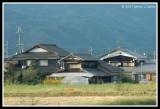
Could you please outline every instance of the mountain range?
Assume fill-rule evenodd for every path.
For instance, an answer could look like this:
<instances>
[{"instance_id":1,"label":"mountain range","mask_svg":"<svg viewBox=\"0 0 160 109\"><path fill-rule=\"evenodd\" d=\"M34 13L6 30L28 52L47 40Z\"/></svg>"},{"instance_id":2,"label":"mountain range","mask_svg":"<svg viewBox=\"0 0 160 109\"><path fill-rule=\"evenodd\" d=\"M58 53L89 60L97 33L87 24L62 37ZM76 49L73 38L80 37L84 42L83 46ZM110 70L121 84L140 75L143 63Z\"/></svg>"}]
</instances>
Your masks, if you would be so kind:
<instances>
[{"instance_id":1,"label":"mountain range","mask_svg":"<svg viewBox=\"0 0 160 109\"><path fill-rule=\"evenodd\" d=\"M156 50L156 8L121 8L127 4L4 4L3 12L4 34L4 41L8 41L9 55L15 54L18 50L17 43L18 45L18 33L17 35L18 26L20 26L22 31L22 41L23 47L22 45L24 51L30 48L39 43L43 43L56 44L60 47L72 52L76 49L85 49L91 47L95 50L98 50L106 48L115 48L118 46L122 46L128 49L142 49ZM99 55L103 55L100 52ZM133 5L138 5L137 3ZM116 42L119 41L119 43Z\"/></svg>"}]
</instances>

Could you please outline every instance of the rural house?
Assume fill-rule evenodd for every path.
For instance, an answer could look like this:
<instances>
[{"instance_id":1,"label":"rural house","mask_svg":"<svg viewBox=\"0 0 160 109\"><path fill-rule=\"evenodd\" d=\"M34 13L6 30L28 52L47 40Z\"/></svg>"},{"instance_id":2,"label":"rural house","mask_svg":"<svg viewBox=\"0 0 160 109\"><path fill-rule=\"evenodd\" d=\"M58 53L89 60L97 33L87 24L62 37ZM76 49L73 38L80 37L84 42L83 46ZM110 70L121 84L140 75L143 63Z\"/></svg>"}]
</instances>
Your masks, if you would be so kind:
<instances>
[{"instance_id":1,"label":"rural house","mask_svg":"<svg viewBox=\"0 0 160 109\"><path fill-rule=\"evenodd\" d=\"M72 54L71 54L64 58L62 60L64 67L63 69L67 69L62 72L54 73L48 77L63 77L74 76L72 77L78 76L88 78L89 83L97 83L98 81L101 82L107 83L117 81L115 82L119 82L120 79L119 74L124 70L117 67L114 67L99 59L94 57L89 54L78 53ZM74 79L73 77L72 79ZM68 71L70 72L67 72Z\"/></svg>"},{"instance_id":2,"label":"rural house","mask_svg":"<svg viewBox=\"0 0 160 109\"><path fill-rule=\"evenodd\" d=\"M124 71L132 74L132 76L133 80L140 81L141 79L145 79L152 80L156 79L156 68L157 70L156 62L154 61L145 61L147 62L143 62L142 65L140 63L138 64L134 67L121 67Z\"/></svg>"},{"instance_id":3,"label":"rural house","mask_svg":"<svg viewBox=\"0 0 160 109\"><path fill-rule=\"evenodd\" d=\"M61 48L54 44L37 44L37 45L22 53L23 54L18 54L13 56L9 58L8 63L9 61L9 60L16 63L18 68L18 70L27 69L33 59L35 62L36 68L38 73L43 72L45 72L48 78L49 77L64 77L66 78L71 77L69 78L74 77L84 78L89 82L84 84L93 83L102 82L106 83L107 82L119 81L119 74L124 70L117 67L114 67L99 59L92 56L88 54L74 54L67 51Z\"/></svg>"},{"instance_id":4,"label":"rural house","mask_svg":"<svg viewBox=\"0 0 160 109\"><path fill-rule=\"evenodd\" d=\"M156 72L156 63L154 62L148 62L148 58L146 56L138 54L138 53L130 51L130 50L123 48L117 48L117 49L110 52L106 54L99 57L99 59L104 61L113 66L116 66L122 68L124 71L125 72L132 76L133 79L137 81L140 81L142 79L147 79L152 80L152 78L155 78Z\"/></svg>"},{"instance_id":5,"label":"rural house","mask_svg":"<svg viewBox=\"0 0 160 109\"><path fill-rule=\"evenodd\" d=\"M21 70L27 68L30 64L33 59L35 62L36 68L38 73L39 72L44 72L48 74L50 74L54 72L58 72L60 69L57 64L59 59L60 59L70 54L71 53L59 47L54 44L37 44L37 45L22 53L23 54L18 54L11 57L10 57L8 61L13 61L11 62L17 63L18 70Z\"/></svg>"},{"instance_id":6,"label":"rural house","mask_svg":"<svg viewBox=\"0 0 160 109\"><path fill-rule=\"evenodd\" d=\"M113 66L122 67L132 67L137 66L135 65L141 62L144 62L149 59L145 56L139 54L135 52L133 52L127 49L123 48L118 48L110 52L99 57L99 59L104 61Z\"/></svg>"}]
</instances>

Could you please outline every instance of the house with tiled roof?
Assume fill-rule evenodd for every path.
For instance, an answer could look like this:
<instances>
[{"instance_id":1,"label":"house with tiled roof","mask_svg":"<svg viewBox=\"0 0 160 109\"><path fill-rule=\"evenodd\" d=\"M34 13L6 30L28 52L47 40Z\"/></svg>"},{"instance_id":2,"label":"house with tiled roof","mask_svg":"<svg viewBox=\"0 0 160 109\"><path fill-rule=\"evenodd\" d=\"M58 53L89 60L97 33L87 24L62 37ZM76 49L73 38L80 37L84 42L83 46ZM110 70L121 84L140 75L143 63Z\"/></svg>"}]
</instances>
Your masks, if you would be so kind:
<instances>
[{"instance_id":1,"label":"house with tiled roof","mask_svg":"<svg viewBox=\"0 0 160 109\"><path fill-rule=\"evenodd\" d=\"M123 69L116 67L112 67L114 66L110 65L103 61L98 59L93 56L89 54L79 53L74 53L76 54L71 54L66 57L62 59L64 63L71 63L70 65L75 68L74 69L75 72L77 67L78 72L80 71L81 72L86 72L82 75L86 74L87 77L89 73L90 74L92 75L91 82L95 81L96 83L99 80L104 80L102 81L106 83L108 82L112 82L114 81L119 82L120 78L120 73L124 71ZM58 74L54 74L50 75L53 77L54 76L66 75L66 69L63 73L64 74L60 73ZM78 62L72 59L71 59L72 58L70 57L79 59ZM77 76L79 76L83 74L79 73L77 73ZM71 73L70 75L76 75L72 73ZM64 64L65 66L67 65L65 64ZM70 58L71 60L69 61ZM65 69L67 68L66 66Z\"/></svg>"},{"instance_id":2,"label":"house with tiled roof","mask_svg":"<svg viewBox=\"0 0 160 109\"><path fill-rule=\"evenodd\" d=\"M147 61L148 59L148 57L143 55L141 55L135 52L133 52L125 48L118 48L114 50L99 57L99 59L104 61L113 66L124 67L132 67L137 65L138 63Z\"/></svg>"},{"instance_id":3,"label":"house with tiled roof","mask_svg":"<svg viewBox=\"0 0 160 109\"><path fill-rule=\"evenodd\" d=\"M157 69L158 67L156 63L156 61L147 61L143 62L141 65L141 63L136 65L137 66L131 67L122 67L120 68L124 70L124 72L127 72L132 74L132 76L133 80L140 81L142 79L155 80L157 75L157 71L159 71Z\"/></svg>"},{"instance_id":4,"label":"house with tiled roof","mask_svg":"<svg viewBox=\"0 0 160 109\"><path fill-rule=\"evenodd\" d=\"M99 59L104 61L105 62L106 62L111 65L114 66L118 67L124 70L124 72L125 72L132 76L133 80L140 81L142 79L147 79L151 80L156 77L156 63L154 62L149 62L149 58L147 56L139 54L135 52L133 52L125 48L118 48L114 50L99 57Z\"/></svg>"},{"instance_id":5,"label":"house with tiled roof","mask_svg":"<svg viewBox=\"0 0 160 109\"><path fill-rule=\"evenodd\" d=\"M63 49L54 44L37 44L37 45L20 54L13 55L13 56L9 58L9 60L16 63L19 70L27 69L29 66L32 60L34 60L36 67L38 73L42 72L46 73L47 77L81 77L86 78L88 79L88 83L96 83L99 81L103 81L104 83L116 81L118 82L120 80L115 77L116 76L118 76L120 72L121 72L124 70L117 67L114 67L99 59L94 57L89 54L75 53L76 54L70 53L70 52Z\"/></svg>"},{"instance_id":6,"label":"house with tiled roof","mask_svg":"<svg viewBox=\"0 0 160 109\"><path fill-rule=\"evenodd\" d=\"M50 74L54 72L58 72L60 69L57 64L60 59L70 54L71 53L61 48L54 44L37 44L37 45L20 54L13 55L13 56L8 59L11 61L17 63L18 69L21 70L27 68L33 59L35 61L35 65L36 65L37 72L44 72L48 74Z\"/></svg>"}]
</instances>

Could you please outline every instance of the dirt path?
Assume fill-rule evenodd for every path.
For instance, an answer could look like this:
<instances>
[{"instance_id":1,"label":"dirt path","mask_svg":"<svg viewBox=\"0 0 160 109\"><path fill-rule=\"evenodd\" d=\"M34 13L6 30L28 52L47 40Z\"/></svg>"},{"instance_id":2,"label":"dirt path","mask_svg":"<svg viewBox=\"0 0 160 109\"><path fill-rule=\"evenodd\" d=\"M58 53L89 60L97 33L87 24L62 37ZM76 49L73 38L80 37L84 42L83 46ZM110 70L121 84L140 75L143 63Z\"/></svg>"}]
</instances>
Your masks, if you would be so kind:
<instances>
[{"instance_id":1,"label":"dirt path","mask_svg":"<svg viewBox=\"0 0 160 109\"><path fill-rule=\"evenodd\" d=\"M94 103L101 101L107 100L109 101L113 101L120 98L126 98L126 96L83 96L85 97L79 96L75 96L77 97L4 97L4 102L3 102L5 106L14 105L47 105L45 106L53 105L57 105L55 106L62 105L80 105L86 103L86 102L89 103L89 102ZM131 97L133 96L127 96L127 98ZM137 96L136 98L138 98Z\"/></svg>"}]
</instances>

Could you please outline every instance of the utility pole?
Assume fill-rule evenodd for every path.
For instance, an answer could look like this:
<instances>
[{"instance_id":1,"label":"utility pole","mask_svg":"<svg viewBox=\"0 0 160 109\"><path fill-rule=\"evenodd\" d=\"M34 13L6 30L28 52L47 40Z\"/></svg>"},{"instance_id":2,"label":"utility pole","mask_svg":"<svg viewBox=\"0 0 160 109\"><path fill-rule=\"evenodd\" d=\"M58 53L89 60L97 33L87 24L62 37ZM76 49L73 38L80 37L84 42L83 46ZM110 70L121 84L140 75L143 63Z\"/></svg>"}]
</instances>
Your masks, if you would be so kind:
<instances>
[{"instance_id":1,"label":"utility pole","mask_svg":"<svg viewBox=\"0 0 160 109\"><path fill-rule=\"evenodd\" d=\"M154 60L156 60L156 54L154 50Z\"/></svg>"},{"instance_id":2,"label":"utility pole","mask_svg":"<svg viewBox=\"0 0 160 109\"><path fill-rule=\"evenodd\" d=\"M143 62L141 60L141 81L142 79L142 66Z\"/></svg>"},{"instance_id":3,"label":"utility pole","mask_svg":"<svg viewBox=\"0 0 160 109\"><path fill-rule=\"evenodd\" d=\"M90 48L89 46L89 50L91 57L92 55L92 51L93 51L91 46Z\"/></svg>"},{"instance_id":4,"label":"utility pole","mask_svg":"<svg viewBox=\"0 0 160 109\"><path fill-rule=\"evenodd\" d=\"M8 59L8 41L5 42L7 43L3 45L6 45L6 50L3 51L6 52L6 56Z\"/></svg>"},{"instance_id":5,"label":"utility pole","mask_svg":"<svg viewBox=\"0 0 160 109\"><path fill-rule=\"evenodd\" d=\"M21 36L22 30L21 32L21 27L18 27L18 31L16 33L20 34L19 35L19 44L17 44L19 47L19 53L22 53L22 47L21 40Z\"/></svg>"}]
</instances>

